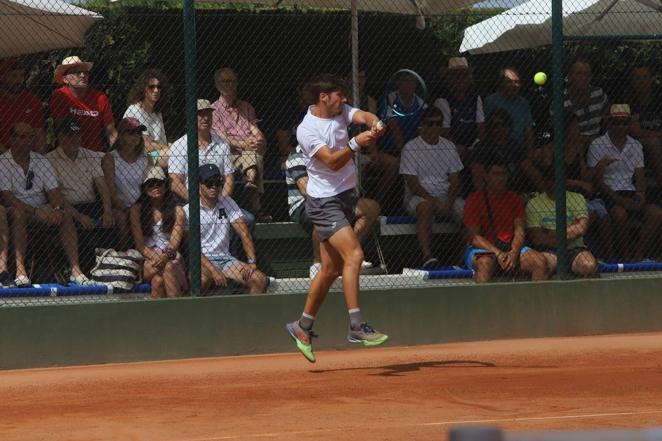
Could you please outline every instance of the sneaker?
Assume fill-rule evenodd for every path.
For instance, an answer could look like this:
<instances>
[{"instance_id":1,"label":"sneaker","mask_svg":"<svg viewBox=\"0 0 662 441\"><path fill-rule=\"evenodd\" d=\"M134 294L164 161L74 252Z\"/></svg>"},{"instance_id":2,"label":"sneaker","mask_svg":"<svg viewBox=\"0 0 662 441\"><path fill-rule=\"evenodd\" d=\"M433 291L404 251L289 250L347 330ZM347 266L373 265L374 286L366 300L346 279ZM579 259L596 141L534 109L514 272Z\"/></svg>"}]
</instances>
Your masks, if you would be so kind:
<instances>
[{"instance_id":1,"label":"sneaker","mask_svg":"<svg viewBox=\"0 0 662 441\"><path fill-rule=\"evenodd\" d=\"M14 285L14 279L10 273L6 271L2 271L1 273L0 271L0 286L8 287Z\"/></svg>"},{"instance_id":2,"label":"sneaker","mask_svg":"<svg viewBox=\"0 0 662 441\"><path fill-rule=\"evenodd\" d=\"M20 276L17 276L14 282L15 286L21 288L26 287L30 287L32 284L30 280L27 276L23 275L18 275Z\"/></svg>"},{"instance_id":3,"label":"sneaker","mask_svg":"<svg viewBox=\"0 0 662 441\"><path fill-rule=\"evenodd\" d=\"M321 268L321 263L317 262L319 263L315 263L310 266L309 273L310 280L312 281L320 270Z\"/></svg>"},{"instance_id":4,"label":"sneaker","mask_svg":"<svg viewBox=\"0 0 662 441\"><path fill-rule=\"evenodd\" d=\"M352 328L351 325L347 338L350 343L360 343L368 347L380 345L388 340L388 335L381 333L366 323L362 323L358 330Z\"/></svg>"},{"instance_id":5,"label":"sneaker","mask_svg":"<svg viewBox=\"0 0 662 441\"><path fill-rule=\"evenodd\" d=\"M369 269L373 267L374 266L373 263L369 262L364 260L361 265L361 269L363 270L365 269Z\"/></svg>"},{"instance_id":6,"label":"sneaker","mask_svg":"<svg viewBox=\"0 0 662 441\"><path fill-rule=\"evenodd\" d=\"M311 330L306 330L302 328L298 321L286 324L286 328L292 339L295 341L297 348L309 362L314 363L316 360L312 348L312 338L319 337Z\"/></svg>"},{"instance_id":7,"label":"sneaker","mask_svg":"<svg viewBox=\"0 0 662 441\"><path fill-rule=\"evenodd\" d=\"M428 259L427 259L423 264L421 268L427 270L431 270L439 267L439 260L433 257Z\"/></svg>"}]
</instances>

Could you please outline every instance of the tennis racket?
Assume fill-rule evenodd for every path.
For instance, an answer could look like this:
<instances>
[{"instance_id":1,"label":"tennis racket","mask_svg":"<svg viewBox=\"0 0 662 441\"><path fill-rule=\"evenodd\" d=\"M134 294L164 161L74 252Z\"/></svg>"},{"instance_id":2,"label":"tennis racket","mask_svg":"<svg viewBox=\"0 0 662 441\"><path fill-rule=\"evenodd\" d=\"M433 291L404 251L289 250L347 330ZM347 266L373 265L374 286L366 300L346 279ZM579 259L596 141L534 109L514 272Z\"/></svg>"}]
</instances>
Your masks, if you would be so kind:
<instances>
[{"instance_id":1,"label":"tennis racket","mask_svg":"<svg viewBox=\"0 0 662 441\"><path fill-rule=\"evenodd\" d=\"M427 107L426 101L427 97L427 85L421 76L413 70L409 69L401 69L393 73L386 84L381 105L380 117L384 123L392 118L405 118L420 115Z\"/></svg>"}]
</instances>

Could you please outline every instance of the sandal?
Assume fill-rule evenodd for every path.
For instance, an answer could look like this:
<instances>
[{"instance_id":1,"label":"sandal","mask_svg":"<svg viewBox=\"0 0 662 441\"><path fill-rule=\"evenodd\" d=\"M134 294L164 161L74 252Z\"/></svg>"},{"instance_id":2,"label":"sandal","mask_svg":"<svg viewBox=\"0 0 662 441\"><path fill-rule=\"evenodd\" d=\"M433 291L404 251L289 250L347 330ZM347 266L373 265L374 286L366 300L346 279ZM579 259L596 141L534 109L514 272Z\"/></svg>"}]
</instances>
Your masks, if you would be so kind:
<instances>
[{"instance_id":1,"label":"sandal","mask_svg":"<svg viewBox=\"0 0 662 441\"><path fill-rule=\"evenodd\" d=\"M30 287L33 285L28 277L24 275L21 275L15 278L14 282L15 286L19 288L25 288Z\"/></svg>"}]
</instances>

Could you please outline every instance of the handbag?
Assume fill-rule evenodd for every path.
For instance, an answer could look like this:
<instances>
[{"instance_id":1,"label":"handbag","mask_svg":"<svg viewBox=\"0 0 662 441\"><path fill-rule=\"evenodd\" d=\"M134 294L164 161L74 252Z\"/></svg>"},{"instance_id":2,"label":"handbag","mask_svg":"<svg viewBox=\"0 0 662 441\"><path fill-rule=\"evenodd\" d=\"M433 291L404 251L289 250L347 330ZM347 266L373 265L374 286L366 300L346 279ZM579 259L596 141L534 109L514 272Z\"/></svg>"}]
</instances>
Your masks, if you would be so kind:
<instances>
[{"instance_id":1,"label":"handbag","mask_svg":"<svg viewBox=\"0 0 662 441\"><path fill-rule=\"evenodd\" d=\"M96 256L95 265L89 274L94 281L116 289L128 291L132 290L141 278L141 271L143 258L137 251L133 250L122 252L111 249L104 249L99 248L95 249Z\"/></svg>"}]
</instances>

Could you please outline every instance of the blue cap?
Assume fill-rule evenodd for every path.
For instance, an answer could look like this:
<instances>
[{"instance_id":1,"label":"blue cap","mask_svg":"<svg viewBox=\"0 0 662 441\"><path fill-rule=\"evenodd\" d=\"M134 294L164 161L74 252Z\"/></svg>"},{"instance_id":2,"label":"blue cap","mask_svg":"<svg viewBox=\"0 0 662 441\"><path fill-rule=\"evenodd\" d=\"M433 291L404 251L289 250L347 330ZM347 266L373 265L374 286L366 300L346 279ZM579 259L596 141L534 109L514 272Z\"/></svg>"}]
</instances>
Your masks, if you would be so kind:
<instances>
[{"instance_id":1,"label":"blue cap","mask_svg":"<svg viewBox=\"0 0 662 441\"><path fill-rule=\"evenodd\" d=\"M199 181L202 182L206 181L214 177L218 176L222 176L220 169L214 164L205 164L199 167Z\"/></svg>"}]
</instances>

